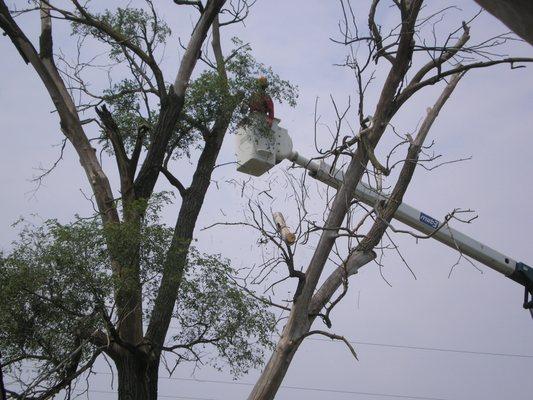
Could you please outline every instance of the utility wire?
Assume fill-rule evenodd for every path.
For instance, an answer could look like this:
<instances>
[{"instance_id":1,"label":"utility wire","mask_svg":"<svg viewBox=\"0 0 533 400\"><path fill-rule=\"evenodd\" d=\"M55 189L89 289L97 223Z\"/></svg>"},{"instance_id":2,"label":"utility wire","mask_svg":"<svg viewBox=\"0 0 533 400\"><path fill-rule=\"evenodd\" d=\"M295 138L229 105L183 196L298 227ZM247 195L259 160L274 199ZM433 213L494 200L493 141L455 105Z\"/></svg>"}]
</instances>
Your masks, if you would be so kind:
<instances>
[{"instance_id":1,"label":"utility wire","mask_svg":"<svg viewBox=\"0 0 533 400\"><path fill-rule=\"evenodd\" d=\"M533 355L510 353L492 352L488 352L442 348L417 346L399 345L384 343L349 340L350 344L404 349L464 354L475 355L520 358L532 359ZM280 385L284 389L310 391L327 393L350 394L389 398L397 398L417 400L448 400L441 398L384 393L343 390L313 387L309 387L286 385ZM255 383L218 380L211 380L180 377L170 377L160 376L161 379L207 383L246 386L253 386ZM211 398L195 397L184 397L164 395L159 395L159 397L164 398L188 400L216 400ZM308 338L307 340L333 343L332 340L316 338ZM92 390L89 392L113 394L118 393L112 391ZM92 371L96 374L111 375L111 372L100 372Z\"/></svg>"},{"instance_id":2,"label":"utility wire","mask_svg":"<svg viewBox=\"0 0 533 400\"><path fill-rule=\"evenodd\" d=\"M389 393L369 392L316 387L287 385L280 385L280 388L284 389L306 391L329 393L362 395L378 397L407 399L416 400L450 400L446 398L408 395ZM159 376L159 379L181 381L185 381L197 383L205 383L231 385L244 386L250 387L255 385L255 383L224 380L204 379L184 377ZM184 397L158 394L158 398L164 398L186 400L216 400L218 399L199 397ZM115 394L119 392L93 389L84 390L78 389L73 390L75 391L92 392L106 394ZM113 372L91 370L88 374L93 375L113 375Z\"/></svg>"},{"instance_id":3,"label":"utility wire","mask_svg":"<svg viewBox=\"0 0 533 400\"><path fill-rule=\"evenodd\" d=\"M364 341L348 340L349 344L394 348L400 348L414 350L432 351L441 352L458 353L476 355L481 355L503 357L529 358L533 358L533 355L513 353L495 352L489 352L466 350L444 348L432 347L401 345L391 344L387 343L369 342ZM329 339L313 338L306 338L305 340L326 342L333 343L334 341ZM176 330L180 327L175 326L171 326L170 329Z\"/></svg>"},{"instance_id":4,"label":"utility wire","mask_svg":"<svg viewBox=\"0 0 533 400\"><path fill-rule=\"evenodd\" d=\"M184 397L180 396L176 396L164 395L158 394L158 398L166 398L180 400L217 400L213 398L199 397L190 397L186 396ZM115 391L107 391L103 390L89 389L89 390L82 391L84 392L106 394L116 394L119 392Z\"/></svg>"},{"instance_id":5,"label":"utility wire","mask_svg":"<svg viewBox=\"0 0 533 400\"><path fill-rule=\"evenodd\" d=\"M398 345L383 343L368 342L362 341L354 341L348 340L349 344L362 345L395 348L400 348L414 350L432 351L441 352L457 353L477 355L482 355L495 356L506 357L529 358L533 358L533 355L510 353L491 352L487 352L464 350L442 348L430 347L414 346L402 345ZM306 340L326 342L333 342L332 340L316 338L307 338Z\"/></svg>"},{"instance_id":6,"label":"utility wire","mask_svg":"<svg viewBox=\"0 0 533 400\"><path fill-rule=\"evenodd\" d=\"M347 390L333 389L329 388L309 387L289 385L281 385L280 388L294 390L310 391L327 393L348 394L362 395L379 397L408 399L417 400L450 400L443 398L431 397L386 393L368 392ZM255 383L247 382L242 382L223 380L202 379L181 377L161 377L160 375L159 379L196 382L197 383L203 383L220 384L231 385L246 386L250 387L255 385ZM111 372L99 372L93 371L93 373L107 375L111 375ZM161 396L158 397L168 397L172 398L172 396ZM208 400L206 399L198 399L201 400Z\"/></svg>"}]
</instances>

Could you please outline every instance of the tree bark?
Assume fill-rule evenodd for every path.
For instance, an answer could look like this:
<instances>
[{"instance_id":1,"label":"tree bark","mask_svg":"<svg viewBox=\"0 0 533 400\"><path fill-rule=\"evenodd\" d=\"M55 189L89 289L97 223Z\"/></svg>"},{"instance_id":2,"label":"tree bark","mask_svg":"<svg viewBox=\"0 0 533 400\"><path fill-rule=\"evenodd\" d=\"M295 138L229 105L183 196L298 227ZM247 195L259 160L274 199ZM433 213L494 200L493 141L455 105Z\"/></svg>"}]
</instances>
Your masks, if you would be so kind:
<instances>
[{"instance_id":1,"label":"tree bark","mask_svg":"<svg viewBox=\"0 0 533 400\"><path fill-rule=\"evenodd\" d=\"M413 0L402 12L402 25L398 47L392 66L388 74L379 98L374 115L372 129L368 132L367 141L367 146L359 146L352 157L345 173L343 183L336 194L318 243L307 269L305 284L300 295L295 302L290 312L288 320L275 352L266 367L263 371L248 400L269 400L273 399L279 388L302 338L309 330L317 315L314 311L321 304L325 304L330 299L324 297L325 291L332 296L331 285L324 289L321 300L315 299L315 292L330 253L338 236L338 231L349 209L355 188L363 176L369 160L369 153L375 149L394 113L394 101L397 90L403 80L412 60L414 29L418 14L422 4L422 0ZM360 259L366 263L373 258L373 252L364 250ZM337 279L339 283L343 280Z\"/></svg>"},{"instance_id":2,"label":"tree bark","mask_svg":"<svg viewBox=\"0 0 533 400\"><path fill-rule=\"evenodd\" d=\"M275 349L260 377L254 386L253 390L247 400L273 400L286 374L294 356L301 343L301 338L303 334L309 331L310 324L299 324L294 318L289 320Z\"/></svg>"},{"instance_id":3,"label":"tree bark","mask_svg":"<svg viewBox=\"0 0 533 400\"><path fill-rule=\"evenodd\" d=\"M315 294L310 307L311 312L317 312L308 316L305 321L299 322L292 313L277 345L275 350L264 369L251 394L249 395L248 400L273 400L287 372L291 362L302 341L304 335L308 333L318 313L332 297L335 292L340 286L343 278L343 274L349 276L357 273L358 269L370 262L376 256L374 252L363 253L355 252L348 260L346 264L346 270L340 267L332 274Z\"/></svg>"},{"instance_id":4,"label":"tree bark","mask_svg":"<svg viewBox=\"0 0 533 400\"><path fill-rule=\"evenodd\" d=\"M155 360L147 361L138 356L133 355L129 352L115 361L117 369L118 383L118 400L156 400L158 395L158 371L159 359Z\"/></svg>"},{"instance_id":5,"label":"tree bark","mask_svg":"<svg viewBox=\"0 0 533 400\"><path fill-rule=\"evenodd\" d=\"M161 348L170 322L174 306L186 264L189 247L193 236L194 229L210 183L211 177L225 134L229 120L225 124L220 131L212 133L214 137L208 138L199 160L190 188L185 193L176 224L171 245L166 257L161 285L158 291L147 332L146 337L150 340L156 352Z\"/></svg>"}]
</instances>

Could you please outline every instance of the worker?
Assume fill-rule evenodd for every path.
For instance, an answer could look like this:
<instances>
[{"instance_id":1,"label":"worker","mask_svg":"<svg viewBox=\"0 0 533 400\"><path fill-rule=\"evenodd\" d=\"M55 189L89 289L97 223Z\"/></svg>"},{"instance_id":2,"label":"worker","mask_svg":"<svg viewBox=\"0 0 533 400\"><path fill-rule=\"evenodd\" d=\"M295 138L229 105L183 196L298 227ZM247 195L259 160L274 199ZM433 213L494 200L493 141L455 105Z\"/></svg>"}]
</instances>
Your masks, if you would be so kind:
<instances>
[{"instance_id":1,"label":"worker","mask_svg":"<svg viewBox=\"0 0 533 400\"><path fill-rule=\"evenodd\" d=\"M257 91L251 95L248 104L250 114L257 113L264 115L269 128L271 128L273 123L274 117L274 106L272 98L268 95L266 91L268 87L268 81L266 77L262 76L256 80L257 86Z\"/></svg>"}]
</instances>

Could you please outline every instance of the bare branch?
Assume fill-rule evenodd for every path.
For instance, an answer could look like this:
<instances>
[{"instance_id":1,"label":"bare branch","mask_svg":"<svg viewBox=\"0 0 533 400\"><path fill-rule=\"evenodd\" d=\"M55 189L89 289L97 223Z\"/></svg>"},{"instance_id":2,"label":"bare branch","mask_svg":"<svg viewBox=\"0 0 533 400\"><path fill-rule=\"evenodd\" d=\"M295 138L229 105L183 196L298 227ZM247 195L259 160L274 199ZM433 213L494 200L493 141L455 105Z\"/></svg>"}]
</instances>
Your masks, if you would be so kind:
<instances>
[{"instance_id":1,"label":"bare branch","mask_svg":"<svg viewBox=\"0 0 533 400\"><path fill-rule=\"evenodd\" d=\"M382 56L388 60L392 64L394 64L395 60L393 56L386 53L386 49L383 46L383 40L380 33L379 29L375 21L375 16L377 7L380 0L373 0L370 8L368 20L369 29L374 39L375 44L377 49L377 54L376 52L375 58L376 64L379 57Z\"/></svg>"},{"instance_id":2,"label":"bare branch","mask_svg":"<svg viewBox=\"0 0 533 400\"><path fill-rule=\"evenodd\" d=\"M498 60L495 60L479 62L459 66L446 71L443 71L436 75L414 84L407 87L397 96L395 103L396 103L396 110L417 91L426 86L435 84L447 77L459 73L466 72L473 69L490 67L491 66L502 64L509 64L512 70L523 66L514 64L533 62L533 58L519 57L511 57Z\"/></svg>"},{"instance_id":3,"label":"bare branch","mask_svg":"<svg viewBox=\"0 0 533 400\"><path fill-rule=\"evenodd\" d=\"M349 341L343 336L337 335L329 332L318 330L313 330L306 333L301 336L300 337L299 341L303 341L306 337L313 335L320 335L328 337L333 340L338 340L344 342L356 360L358 360L357 354L355 350Z\"/></svg>"},{"instance_id":4,"label":"bare branch","mask_svg":"<svg viewBox=\"0 0 533 400\"><path fill-rule=\"evenodd\" d=\"M461 50L470 38L470 29L464 21L462 26L463 30L463 34L452 47L444 47L442 54L437 58L432 60L426 64L414 75L409 84L408 87L415 84L420 82L425 75L434 68L440 68L440 66L450 59Z\"/></svg>"},{"instance_id":5,"label":"bare branch","mask_svg":"<svg viewBox=\"0 0 533 400\"><path fill-rule=\"evenodd\" d=\"M130 170L130 161L127 156L119 128L112 115L104 104L101 108L95 107L95 110L102 123L105 132L113 147L122 185L122 189L123 195L126 188L123 186L127 185L131 187L132 179L129 174Z\"/></svg>"},{"instance_id":6,"label":"bare branch","mask_svg":"<svg viewBox=\"0 0 533 400\"><path fill-rule=\"evenodd\" d=\"M383 209L378 211L380 218L376 220L366 237L357 247L357 251L368 251L374 248L380 241L387 227L387 223L390 223L398 207L402 202L403 196L411 180L415 170L420 151L430 129L437 117L440 111L452 93L464 73L457 73L447 85L433 107L427 109L427 114L414 141L409 147L406 159L409 160L403 166L396 184Z\"/></svg>"},{"instance_id":7,"label":"bare branch","mask_svg":"<svg viewBox=\"0 0 533 400\"><path fill-rule=\"evenodd\" d=\"M187 190L183 185L169 170L162 166L160 168L161 171L165 176L168 180L170 184L177 188L181 196L184 197L187 192Z\"/></svg>"},{"instance_id":8,"label":"bare branch","mask_svg":"<svg viewBox=\"0 0 533 400\"><path fill-rule=\"evenodd\" d=\"M174 3L178 5L186 5L193 6L198 9L199 12L202 13L204 12L204 7L201 1L199 0L174 0Z\"/></svg>"}]
</instances>

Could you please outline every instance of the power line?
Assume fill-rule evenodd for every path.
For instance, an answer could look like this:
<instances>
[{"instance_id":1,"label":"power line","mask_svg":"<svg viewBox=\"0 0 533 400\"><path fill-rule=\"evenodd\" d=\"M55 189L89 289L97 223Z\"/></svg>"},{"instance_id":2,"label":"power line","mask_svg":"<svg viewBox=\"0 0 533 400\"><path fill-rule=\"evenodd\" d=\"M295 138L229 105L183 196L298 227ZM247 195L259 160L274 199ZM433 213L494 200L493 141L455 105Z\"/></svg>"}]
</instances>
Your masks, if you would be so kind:
<instances>
[{"instance_id":1,"label":"power line","mask_svg":"<svg viewBox=\"0 0 533 400\"><path fill-rule=\"evenodd\" d=\"M345 394L351 394L372 396L394 398L399 398L419 400L447 400L447 399L431 397L405 395L384 393L343 390L326 388L308 387L289 385L281 385L280 387L284 389L299 390L330 393ZM254 383L244 382L237 382L218 380L208 380L202 379L170 377L177 380L194 381L202 383L229 384L237 384L247 386L254 386Z\"/></svg>"},{"instance_id":2,"label":"power line","mask_svg":"<svg viewBox=\"0 0 533 400\"><path fill-rule=\"evenodd\" d=\"M403 345L392 344L388 343L370 342L364 341L348 340L349 344L364 345L380 347L399 348L413 350L431 351L440 352L459 353L463 354L478 355L502 357L529 358L533 358L533 355L513 353L495 352L488 352L468 350L453 349L445 348L417 346ZM318 341L332 343L335 342L329 339L313 338L307 338L304 340ZM171 326L170 329L179 329L179 327Z\"/></svg>"},{"instance_id":3,"label":"power line","mask_svg":"<svg viewBox=\"0 0 533 400\"><path fill-rule=\"evenodd\" d=\"M344 390L327 388L309 387L289 385L281 385L280 388L294 390L310 391L327 393L348 394L362 395L379 397L408 399L415 400L449 400L449 399L433 397L420 396L396 394L388 393L368 392L348 390ZM223 380L201 379L181 377L161 377L160 375L159 379L196 382L197 383L206 383L245 386L249 387L255 385L255 383L247 382L242 382ZM92 372L98 374L110 375L110 372ZM161 396L158 397L178 398L177 397L167 396ZM201 400L208 400L206 399L198 399Z\"/></svg>"},{"instance_id":4,"label":"power line","mask_svg":"<svg viewBox=\"0 0 533 400\"><path fill-rule=\"evenodd\" d=\"M166 398L180 400L217 400L213 398L197 397L186 397L178 396L162 395L158 393L158 398ZM90 390L84 390L86 391L78 390L81 392L98 393L103 394L118 394L118 392L116 391L111 391L92 389L88 389Z\"/></svg>"},{"instance_id":5,"label":"power line","mask_svg":"<svg viewBox=\"0 0 533 400\"><path fill-rule=\"evenodd\" d=\"M533 358L533 355L529 355L512 353L486 352L466 350L452 349L432 347L413 346L371 342L359 341L353 341L349 340L349 344L363 345L383 347L396 348L415 350L432 351L441 352L458 353L476 355L480 355L497 356L506 357L529 358ZM308 338L307 340L326 342L332 342L332 340L316 338Z\"/></svg>"},{"instance_id":6,"label":"power line","mask_svg":"<svg viewBox=\"0 0 533 400\"><path fill-rule=\"evenodd\" d=\"M348 340L350 344L404 349L413 350L429 351L475 355L522 358L533 358L533 355L511 353L489 352L466 350L432 347L414 346L362 341ZM392 398L399 398L417 400L447 400L441 398L384 393L343 390L314 387L307 387L286 385L279 386L284 389L309 391L329 393L350 394ZM207 383L245 386L250 387L255 383L218 380L211 380L181 377L168 377L160 376L161 379ZM186 397L163 395L158 396L164 398L188 400L215 400L215 399L199 397ZM313 338L307 338L312 341L328 342L333 342L327 339ZM103 393L114 394L118 392L109 391L88 390L97 393ZM93 373L107 375L111 375L111 372L99 372L93 371Z\"/></svg>"}]
</instances>

